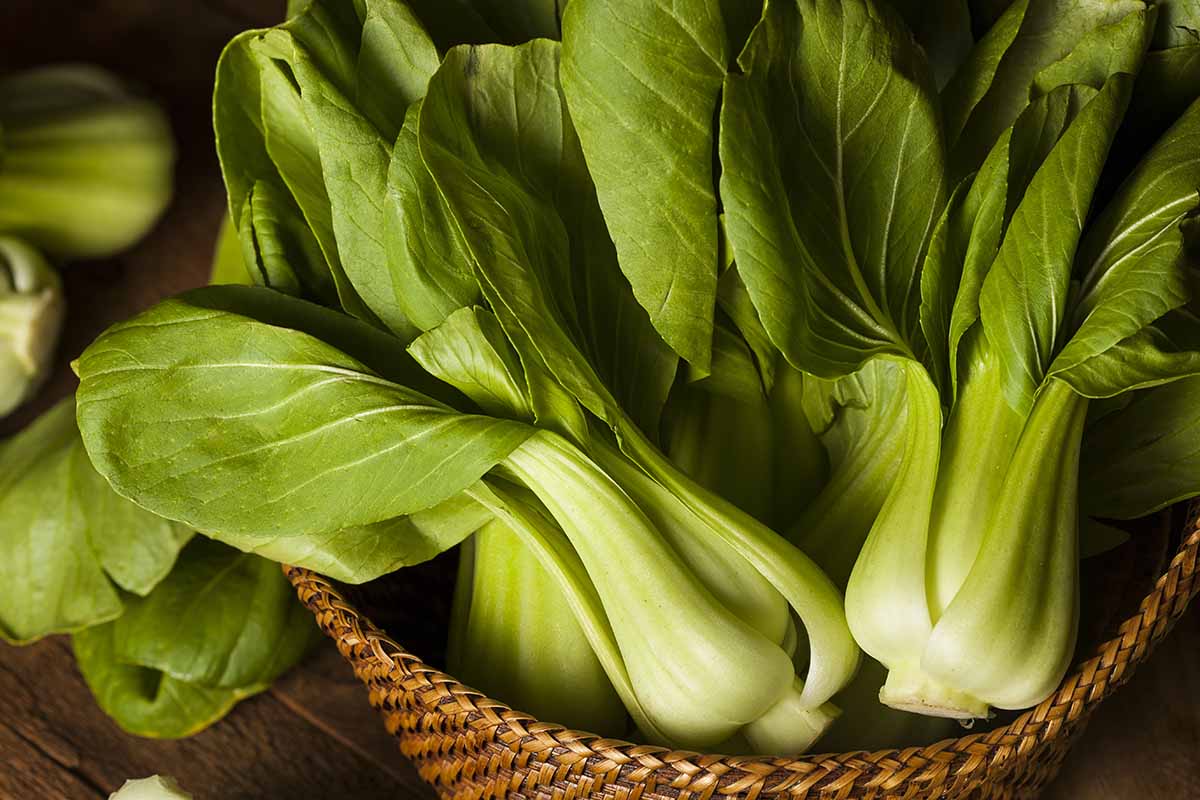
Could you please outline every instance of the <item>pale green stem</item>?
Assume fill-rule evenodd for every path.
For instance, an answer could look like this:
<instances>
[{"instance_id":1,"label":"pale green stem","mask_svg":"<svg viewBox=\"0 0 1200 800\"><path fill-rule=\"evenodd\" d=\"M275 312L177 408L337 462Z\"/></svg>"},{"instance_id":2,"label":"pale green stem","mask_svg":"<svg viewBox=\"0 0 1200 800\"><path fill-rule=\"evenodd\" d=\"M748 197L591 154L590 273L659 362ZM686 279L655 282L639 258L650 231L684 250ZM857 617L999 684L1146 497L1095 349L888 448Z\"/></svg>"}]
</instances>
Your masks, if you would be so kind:
<instances>
[{"instance_id":1,"label":"pale green stem","mask_svg":"<svg viewBox=\"0 0 1200 800\"><path fill-rule=\"evenodd\" d=\"M611 478L564 438L539 430L508 456L504 465L545 504L576 550L600 597L640 704L657 727L680 746L703 748L728 738L736 729L766 713L790 688L795 674L785 651L724 608L683 563L648 518Z\"/></svg>"},{"instance_id":2,"label":"pale green stem","mask_svg":"<svg viewBox=\"0 0 1200 800\"><path fill-rule=\"evenodd\" d=\"M974 563L989 520L998 506L1007 502L1002 496L1002 489L1013 453L1025 422L1025 417L1011 408L1003 394L1003 367L990 351L980 329L975 327L969 347L969 363L954 406L943 434L941 462L930 525L927 562L928 574L927 586L932 617L935 622L950 604Z\"/></svg>"},{"instance_id":3,"label":"pale green stem","mask_svg":"<svg viewBox=\"0 0 1200 800\"><path fill-rule=\"evenodd\" d=\"M846 616L856 640L867 653L893 670L918 661L932 627L926 595L925 565L926 541L940 454L941 410L939 395L921 364L905 360L907 421L903 459L898 474L868 536L848 582L846 594Z\"/></svg>"},{"instance_id":4,"label":"pale green stem","mask_svg":"<svg viewBox=\"0 0 1200 800\"><path fill-rule=\"evenodd\" d=\"M1052 379L1041 388L1019 440L1001 490L1002 499L989 521L970 573L935 627L921 663L923 672L945 685L977 697L982 703L1004 709L1026 708L1044 700L1060 682L1072 658L1078 621L1079 564L1077 511L1079 452L1088 403L1066 384Z\"/></svg>"},{"instance_id":5,"label":"pale green stem","mask_svg":"<svg viewBox=\"0 0 1200 800\"><path fill-rule=\"evenodd\" d=\"M454 613L464 627L456 637L456 646L448 653L452 673L462 681L539 719L607 736L619 736L625 732L625 710L575 616L571 613L555 580L506 522L494 519L472 536L473 566L466 577L471 582L465 598L469 608L464 616L457 607Z\"/></svg>"}]
</instances>

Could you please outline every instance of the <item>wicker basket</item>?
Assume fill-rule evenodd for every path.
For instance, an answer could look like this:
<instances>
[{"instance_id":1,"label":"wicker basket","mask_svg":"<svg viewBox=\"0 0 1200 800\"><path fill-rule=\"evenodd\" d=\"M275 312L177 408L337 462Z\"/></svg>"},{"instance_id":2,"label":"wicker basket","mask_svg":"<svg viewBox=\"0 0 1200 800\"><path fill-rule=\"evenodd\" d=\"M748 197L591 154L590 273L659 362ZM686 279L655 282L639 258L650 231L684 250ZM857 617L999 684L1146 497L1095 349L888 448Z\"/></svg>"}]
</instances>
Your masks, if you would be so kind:
<instances>
[{"instance_id":1,"label":"wicker basket","mask_svg":"<svg viewBox=\"0 0 1200 800\"><path fill-rule=\"evenodd\" d=\"M1173 559L1158 559L1153 586L1142 597L1142 590L1112 619L1128 618L1108 627L1110 636L1081 661L1051 698L1002 727L923 747L790 758L732 757L677 751L602 738L536 720L463 685L408 652L358 612L332 583L306 569L285 568L303 601L369 689L369 702L383 715L388 732L400 738L400 751L414 762L421 776L444 798L546 798L557 800L591 797L613 800L706 800L714 794L735 799L781 795L796 799L1015 800L1033 799L1055 774L1072 742L1095 707L1128 677L1176 622L1200 587L1197 575L1200 532L1195 504L1186 516ZM1128 615L1140 595L1137 611Z\"/></svg>"}]
</instances>

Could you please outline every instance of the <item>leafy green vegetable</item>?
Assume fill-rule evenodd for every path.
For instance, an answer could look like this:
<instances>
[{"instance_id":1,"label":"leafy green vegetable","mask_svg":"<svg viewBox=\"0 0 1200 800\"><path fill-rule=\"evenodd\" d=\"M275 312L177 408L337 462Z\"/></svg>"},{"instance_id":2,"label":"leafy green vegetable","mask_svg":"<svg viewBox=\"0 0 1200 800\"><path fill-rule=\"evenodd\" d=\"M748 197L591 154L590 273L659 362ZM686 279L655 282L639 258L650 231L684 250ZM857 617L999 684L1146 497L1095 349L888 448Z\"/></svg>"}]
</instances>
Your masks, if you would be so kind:
<instances>
[{"instance_id":1,"label":"leafy green vegetable","mask_svg":"<svg viewBox=\"0 0 1200 800\"><path fill-rule=\"evenodd\" d=\"M1138 493L1176 452L1186 459L1189 417L1172 381L1200 374L1200 323L1191 302L1191 217L1200 198L1194 109L1172 97L1170 131L1150 149L1122 122L1144 88L1146 53L1188 48L1158 21L1186 19L1185 6L1160 9L1135 0L936 4L850 0L631 2L624 0L418 2L313 0L282 25L238 36L220 59L214 124L246 279L261 285L190 292L109 330L78 360L80 429L95 465L120 493L237 548L359 582L463 545L448 649L453 670L519 708L604 735L624 735L627 716L649 742L781 755L805 750L835 721L839 695L861 716L873 693L895 708L962 719L1035 704L1058 684L1074 646L1078 597L1080 450L1087 418L1106 453L1127 442L1105 431L1150 410L1163 434L1135 448L1155 457L1141 480L1118 455L1096 486L1126 480L1129 510L1147 510L1192 490ZM163 657L164 634L108 638L106 665L126 659L179 678L250 691L274 672L257 651L222 660L242 617L214 610L212 650L182 644ZM178 566L180 598L205 594L196 581L223 558L239 560L228 576L265 576L261 561L215 546L213 559ZM879 737L923 735L887 711L877 722ZM974 44L967 8L997 22ZM150 598L110 625L140 623L138 609L179 606ZM879 664L851 686L861 647ZM1092 400L1152 387L1129 402ZM869 744L851 719L839 732ZM1085 485L1087 526L1099 513Z\"/></svg>"},{"instance_id":2,"label":"leafy green vegetable","mask_svg":"<svg viewBox=\"0 0 1200 800\"><path fill-rule=\"evenodd\" d=\"M721 195L726 211L726 228L738 268L768 334L791 363L827 377L850 373L872 356L887 353L910 357L917 351L918 281L927 240L939 213L944 184L942 141L929 71L898 18L859 0L841 3L772 3L739 60L744 74L726 77L721 114Z\"/></svg>"},{"instance_id":3,"label":"leafy green vegetable","mask_svg":"<svg viewBox=\"0 0 1200 800\"><path fill-rule=\"evenodd\" d=\"M175 153L169 127L161 110L151 102L135 97L114 75L93 66L63 65L38 68L0 78L0 199L0 233L17 235L50 255L77 258L103 258L128 247L141 238L159 218L171 197Z\"/></svg>"},{"instance_id":4,"label":"leafy green vegetable","mask_svg":"<svg viewBox=\"0 0 1200 800\"><path fill-rule=\"evenodd\" d=\"M1080 482L1083 509L1091 516L1114 519L1138 518L1200 493L1196 478L1198 433L1196 413L1200 379L1193 377L1135 394L1127 406L1102 418L1090 426L1085 437Z\"/></svg>"},{"instance_id":5,"label":"leafy green vegetable","mask_svg":"<svg viewBox=\"0 0 1200 800\"><path fill-rule=\"evenodd\" d=\"M0 237L0 417L5 416L32 395L45 379L56 346L64 312L61 283L57 275L37 251L20 240L9 237Z\"/></svg>"},{"instance_id":6,"label":"leafy green vegetable","mask_svg":"<svg viewBox=\"0 0 1200 800\"><path fill-rule=\"evenodd\" d=\"M124 615L112 623L113 649L119 662L152 666L176 679L213 688L236 688L271 682L301 657L316 632L309 612L296 601L295 593L275 563L237 550L200 536L183 550L174 569L147 597L129 599ZM180 620L187 620L187 637L179 636Z\"/></svg>"},{"instance_id":7,"label":"leafy green vegetable","mask_svg":"<svg viewBox=\"0 0 1200 800\"><path fill-rule=\"evenodd\" d=\"M127 610L116 620L75 633L74 646L80 669L102 708L128 732L156 738L177 738L193 734L225 715L237 701L262 690L303 656L318 633L307 610L296 601L294 592L276 564L198 536L180 554L173 571L146 596L127 598Z\"/></svg>"},{"instance_id":8,"label":"leafy green vegetable","mask_svg":"<svg viewBox=\"0 0 1200 800\"><path fill-rule=\"evenodd\" d=\"M1018 0L1008 8L946 89L948 139L951 149L951 174L957 179L974 171L1002 133L1013 123L1028 101L1030 91L1040 71L1072 53L1087 50L1086 38L1092 33L1095 45L1106 46L1112 33L1104 28L1134 13L1145 14L1146 5L1138 0L1052 0L1045 2Z\"/></svg>"},{"instance_id":9,"label":"leafy green vegetable","mask_svg":"<svg viewBox=\"0 0 1200 800\"><path fill-rule=\"evenodd\" d=\"M386 361L390 341L349 319L299 301L249 288L215 286L166 303L130 322L116 325L78 360L80 425L94 463L119 492L154 485L153 498L137 493L148 509L220 536L241 537L242 543L370 525L428 509L468 487L529 434L523 425L461 413L396 380L408 366L400 359ZM334 334L359 347L379 345L379 353L358 353L382 368L382 374L335 346ZM275 311L324 329L325 341L270 318ZM141 401L149 394L178 397L177 410ZM158 330L153 342L139 333L148 325ZM207 342L202 352L190 345L195 341ZM191 442L182 450L172 443Z\"/></svg>"},{"instance_id":10,"label":"leafy green vegetable","mask_svg":"<svg viewBox=\"0 0 1200 800\"><path fill-rule=\"evenodd\" d=\"M626 711L573 613L563 613L566 602L563 593L536 556L505 523L494 519L479 530L462 551L458 592L467 608L454 611L465 616L456 646L449 654L449 667L459 679L543 720L551 720L578 730L623 733L626 727Z\"/></svg>"},{"instance_id":11,"label":"leafy green vegetable","mask_svg":"<svg viewBox=\"0 0 1200 800\"><path fill-rule=\"evenodd\" d=\"M117 496L91 466L75 425L75 403L68 398L0 447L0 538L6 556L0 588L0 637L23 644L49 634L75 631L117 618L125 606L120 590L144 596L166 576L192 531L158 517Z\"/></svg>"},{"instance_id":12,"label":"leafy green vegetable","mask_svg":"<svg viewBox=\"0 0 1200 800\"><path fill-rule=\"evenodd\" d=\"M669 346L703 373L709 368L717 273L717 202L713 176L714 119L730 57L721 5L715 0L689 0L685 3L627 0L573 0L563 17L563 88L623 271L633 285L634 293Z\"/></svg>"}]
</instances>

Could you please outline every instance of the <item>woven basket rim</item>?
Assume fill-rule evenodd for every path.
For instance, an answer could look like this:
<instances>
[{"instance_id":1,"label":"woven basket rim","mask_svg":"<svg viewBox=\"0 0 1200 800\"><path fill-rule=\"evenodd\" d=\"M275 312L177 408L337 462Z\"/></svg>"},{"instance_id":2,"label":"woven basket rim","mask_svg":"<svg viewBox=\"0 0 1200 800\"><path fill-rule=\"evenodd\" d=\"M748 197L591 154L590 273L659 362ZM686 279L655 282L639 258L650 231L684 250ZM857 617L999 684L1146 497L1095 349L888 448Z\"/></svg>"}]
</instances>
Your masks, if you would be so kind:
<instances>
[{"instance_id":1,"label":"woven basket rim","mask_svg":"<svg viewBox=\"0 0 1200 800\"><path fill-rule=\"evenodd\" d=\"M361 614L330 581L305 568L284 566L285 573L326 634L333 638L369 690L370 703L383 713L400 713L404 720L388 722L389 731L401 738L401 752L417 761L420 774L445 796L477 797L547 786L574 786L579 796L613 782L636 786L638 794L653 796L730 795L788 794L795 797L849 797L851 789L870 790L870 796L959 797L1049 749L1058 738L1072 734L1101 700L1130 678L1134 668L1171 629L1200 589L1200 501L1190 503L1178 550L1134 612L1117 625L1115 635L1093 648L1090 656L1078 662L1051 696L1004 727L908 748L785 757L727 756L636 744L539 721L458 682L455 678L422 662ZM453 737L452 727L481 733L466 748L508 750L482 777L457 768L446 770L448 754L435 752L413 732L420 726L425 738ZM920 795L910 791L914 786L926 787ZM927 794L936 786L947 794Z\"/></svg>"}]
</instances>

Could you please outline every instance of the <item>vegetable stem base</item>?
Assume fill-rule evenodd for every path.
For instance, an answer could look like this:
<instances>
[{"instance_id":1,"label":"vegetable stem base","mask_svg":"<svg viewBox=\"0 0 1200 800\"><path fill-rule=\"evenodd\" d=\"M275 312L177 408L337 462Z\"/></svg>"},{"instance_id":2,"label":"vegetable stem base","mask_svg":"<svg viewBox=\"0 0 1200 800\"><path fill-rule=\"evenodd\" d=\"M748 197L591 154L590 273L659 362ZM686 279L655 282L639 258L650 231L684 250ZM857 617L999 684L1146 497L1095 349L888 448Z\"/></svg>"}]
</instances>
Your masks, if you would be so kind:
<instances>
[{"instance_id":1,"label":"vegetable stem base","mask_svg":"<svg viewBox=\"0 0 1200 800\"><path fill-rule=\"evenodd\" d=\"M920 668L910 667L890 668L886 680L879 693L879 701L885 705L898 710L932 716L963 720L989 717L989 705L968 693L949 687L926 674Z\"/></svg>"}]
</instances>

